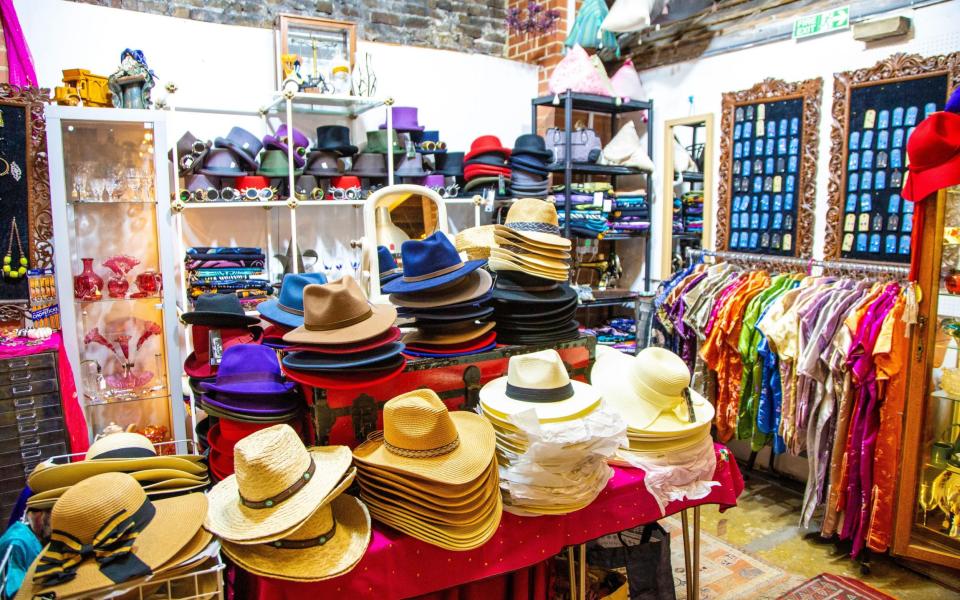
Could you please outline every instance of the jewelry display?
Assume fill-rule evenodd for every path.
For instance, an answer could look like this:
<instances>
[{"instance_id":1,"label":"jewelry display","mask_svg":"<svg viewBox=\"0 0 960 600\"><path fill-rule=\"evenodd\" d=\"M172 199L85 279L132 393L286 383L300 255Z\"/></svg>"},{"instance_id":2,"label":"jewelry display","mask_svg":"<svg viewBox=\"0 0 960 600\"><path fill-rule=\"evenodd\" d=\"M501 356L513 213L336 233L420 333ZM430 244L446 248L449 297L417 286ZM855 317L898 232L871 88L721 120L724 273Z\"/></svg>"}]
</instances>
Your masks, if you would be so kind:
<instances>
[{"instance_id":1,"label":"jewelry display","mask_svg":"<svg viewBox=\"0 0 960 600\"><path fill-rule=\"evenodd\" d=\"M4 277L13 280L18 280L24 278L27 272L28 262L27 256L24 251L19 231L15 217L12 217L11 223L7 253L4 255L3 260L2 272ZM16 241L19 257L15 267L13 260L13 248L14 240Z\"/></svg>"}]
</instances>

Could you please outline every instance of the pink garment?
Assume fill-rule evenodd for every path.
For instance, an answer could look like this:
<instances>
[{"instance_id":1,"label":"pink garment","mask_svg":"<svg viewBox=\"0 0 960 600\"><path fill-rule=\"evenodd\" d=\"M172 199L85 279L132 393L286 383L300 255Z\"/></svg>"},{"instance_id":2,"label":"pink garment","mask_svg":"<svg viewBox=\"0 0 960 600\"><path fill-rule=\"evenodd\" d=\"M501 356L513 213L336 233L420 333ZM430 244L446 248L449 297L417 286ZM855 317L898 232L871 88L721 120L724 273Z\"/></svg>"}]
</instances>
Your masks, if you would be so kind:
<instances>
[{"instance_id":1,"label":"pink garment","mask_svg":"<svg viewBox=\"0 0 960 600\"><path fill-rule=\"evenodd\" d=\"M382 600L408 598L492 577L534 565L560 552L565 546L579 544L604 535L662 519L656 500L646 491L643 471L631 468L614 467L615 475L595 501L584 509L567 515L555 516L523 517L504 513L499 529L491 540L478 549L461 552L451 552L414 539L375 522L371 542L366 554L350 573L329 580L313 583L297 583L244 574L243 578L250 588L245 597L260 600L302 600L306 598L375 598ZM735 505L744 485L740 472L730 453L719 443L715 448L718 455L713 479L721 484L700 500L671 503L667 508L668 515L693 506L716 504L724 510Z\"/></svg>"},{"instance_id":2,"label":"pink garment","mask_svg":"<svg viewBox=\"0 0 960 600\"><path fill-rule=\"evenodd\" d=\"M9 79L10 84L18 87L33 86L38 86L37 79L30 53L12 0L0 0L0 21L2 25L7 55Z\"/></svg>"},{"instance_id":3,"label":"pink garment","mask_svg":"<svg viewBox=\"0 0 960 600\"><path fill-rule=\"evenodd\" d=\"M41 353L55 351L58 357L58 370L61 404L65 425L67 429L69 442L68 453L85 453L89 447L88 429L86 419L78 400L74 377L62 340L62 335L56 331L50 338L37 345L29 346L0 346L0 359L6 359L33 355Z\"/></svg>"}]
</instances>

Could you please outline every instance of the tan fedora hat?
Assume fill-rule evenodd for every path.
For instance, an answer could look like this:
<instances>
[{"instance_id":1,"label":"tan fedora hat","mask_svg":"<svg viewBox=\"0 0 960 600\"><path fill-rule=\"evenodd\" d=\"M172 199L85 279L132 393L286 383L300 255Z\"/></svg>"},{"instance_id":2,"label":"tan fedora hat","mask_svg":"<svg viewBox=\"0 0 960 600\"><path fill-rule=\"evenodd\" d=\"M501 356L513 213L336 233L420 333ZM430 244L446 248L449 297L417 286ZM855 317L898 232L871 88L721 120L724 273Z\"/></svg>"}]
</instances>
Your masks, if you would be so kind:
<instances>
[{"instance_id":1,"label":"tan fedora hat","mask_svg":"<svg viewBox=\"0 0 960 600\"><path fill-rule=\"evenodd\" d=\"M516 271L544 279L562 282L569 280L569 269L548 269L534 266L517 260L491 256L488 263L490 269L496 272L507 271Z\"/></svg>"},{"instance_id":2,"label":"tan fedora hat","mask_svg":"<svg viewBox=\"0 0 960 600\"><path fill-rule=\"evenodd\" d=\"M495 328L496 322L487 322L479 325L472 324L462 327L447 327L440 331L428 331L421 329L405 334L402 341L406 344L412 344L419 343L423 344L446 345L458 344L479 338Z\"/></svg>"},{"instance_id":3,"label":"tan fedora hat","mask_svg":"<svg viewBox=\"0 0 960 600\"><path fill-rule=\"evenodd\" d=\"M289 531L304 522L322 505L332 499L329 494L337 487L350 467L351 459L349 448L342 446L319 447L307 449L291 427L284 424L260 430L237 442L234 448L235 473L217 484L208 492L210 507L204 527L225 540L248 543Z\"/></svg>"},{"instance_id":4,"label":"tan fedora hat","mask_svg":"<svg viewBox=\"0 0 960 600\"><path fill-rule=\"evenodd\" d=\"M284 341L293 343L314 344L349 344L365 340L382 334L392 327L396 319L396 309L389 305L371 305L359 285L352 276L346 275L341 279L332 283L307 285L304 289L304 325L289 332L282 337Z\"/></svg>"},{"instance_id":5,"label":"tan fedora hat","mask_svg":"<svg viewBox=\"0 0 960 600\"><path fill-rule=\"evenodd\" d=\"M532 198L521 198L516 200L510 208L505 219L504 224L496 227L497 231L509 230L523 238L536 242L569 248L571 244L569 240L561 237L557 212L554 203Z\"/></svg>"},{"instance_id":6,"label":"tan fedora hat","mask_svg":"<svg viewBox=\"0 0 960 600\"><path fill-rule=\"evenodd\" d=\"M397 306L412 308L428 308L463 303L485 295L493 286L492 276L485 270L479 269L448 285L432 289L430 293L406 294L393 294L389 296L391 303Z\"/></svg>"},{"instance_id":7,"label":"tan fedora hat","mask_svg":"<svg viewBox=\"0 0 960 600\"><path fill-rule=\"evenodd\" d=\"M315 512L302 527L289 536L272 542L253 545L238 545L225 541L222 546L225 554L244 569L256 574L278 579L294 581L321 581L349 572L363 557L371 538L371 524L369 512L362 502L352 496L341 494Z\"/></svg>"},{"instance_id":8,"label":"tan fedora hat","mask_svg":"<svg viewBox=\"0 0 960 600\"><path fill-rule=\"evenodd\" d=\"M531 268L549 271L569 272L569 264L565 261L530 253L521 252L519 253L504 249L495 249L491 251L491 258L496 258L502 260L511 261L530 266Z\"/></svg>"},{"instance_id":9,"label":"tan fedora hat","mask_svg":"<svg viewBox=\"0 0 960 600\"><path fill-rule=\"evenodd\" d=\"M591 374L591 379L602 394L606 402L623 417L628 427L628 433L646 433L655 437L659 434L682 436L709 425L714 416L714 407L699 394L689 388L691 379L689 368L681 358L668 350L657 347L648 347L633 358L611 348L598 346L596 359ZM694 414L691 420L691 406Z\"/></svg>"},{"instance_id":10,"label":"tan fedora hat","mask_svg":"<svg viewBox=\"0 0 960 600\"><path fill-rule=\"evenodd\" d=\"M494 225L483 225L469 228L461 231L456 234L454 238L454 245L457 251L466 253L469 259L473 260L478 259L485 259L489 257L491 248L495 248L496 244L494 237Z\"/></svg>"},{"instance_id":11,"label":"tan fedora hat","mask_svg":"<svg viewBox=\"0 0 960 600\"><path fill-rule=\"evenodd\" d=\"M427 389L419 389L393 398L385 404L383 414L384 431L353 449L354 459L360 463L429 480L456 485L474 481L485 474L495 454L495 438L492 426L480 415L464 411L450 412L434 391Z\"/></svg>"},{"instance_id":12,"label":"tan fedora hat","mask_svg":"<svg viewBox=\"0 0 960 600\"><path fill-rule=\"evenodd\" d=\"M104 473L89 478L75 485L62 496L51 512L51 540L34 562L19 594L28 599L40 595L55 597L81 596L86 597L96 596L96 591L147 576L167 563L192 541L200 530L207 507L207 499L203 494L197 493L152 502L133 478L123 473Z\"/></svg>"},{"instance_id":13,"label":"tan fedora hat","mask_svg":"<svg viewBox=\"0 0 960 600\"><path fill-rule=\"evenodd\" d=\"M576 419L591 413L599 406L601 398L599 392L586 383L571 380L561 358L555 350L551 349L532 353L512 356L509 360L507 376L490 381L480 389L479 398L482 410L506 421L511 415L528 410L534 410L540 422L559 422Z\"/></svg>"}]
</instances>

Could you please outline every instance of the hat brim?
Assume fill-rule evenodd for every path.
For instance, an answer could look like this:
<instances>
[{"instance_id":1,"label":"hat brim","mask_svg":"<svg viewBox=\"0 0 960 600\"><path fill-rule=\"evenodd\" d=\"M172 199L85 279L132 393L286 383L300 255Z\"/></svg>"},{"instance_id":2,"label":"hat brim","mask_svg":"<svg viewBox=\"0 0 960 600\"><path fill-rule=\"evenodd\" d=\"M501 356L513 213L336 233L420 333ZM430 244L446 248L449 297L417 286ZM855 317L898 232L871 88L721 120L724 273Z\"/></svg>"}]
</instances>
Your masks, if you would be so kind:
<instances>
[{"instance_id":1,"label":"hat brim","mask_svg":"<svg viewBox=\"0 0 960 600\"><path fill-rule=\"evenodd\" d=\"M252 154L236 144L231 139L220 137L214 139L214 147L229 149L238 158L248 167L252 170L257 169L258 166L256 158L256 153Z\"/></svg>"},{"instance_id":2,"label":"hat brim","mask_svg":"<svg viewBox=\"0 0 960 600\"><path fill-rule=\"evenodd\" d=\"M352 156L358 153L359 150L357 146L345 144L347 145L327 145L321 146L317 145L312 149L313 151L330 152L334 152L344 156Z\"/></svg>"},{"instance_id":3,"label":"hat brim","mask_svg":"<svg viewBox=\"0 0 960 600\"><path fill-rule=\"evenodd\" d=\"M202 398L198 401L198 405L209 415L217 417L226 420L230 420L248 423L257 423L270 425L288 422L299 417L302 411L298 408L289 412L279 413L260 414L251 412L240 412L212 405Z\"/></svg>"},{"instance_id":4,"label":"hat brim","mask_svg":"<svg viewBox=\"0 0 960 600\"><path fill-rule=\"evenodd\" d=\"M373 179L384 178L388 178L388 173L385 171L348 171L344 174L351 175L363 178Z\"/></svg>"},{"instance_id":5,"label":"hat brim","mask_svg":"<svg viewBox=\"0 0 960 600\"><path fill-rule=\"evenodd\" d=\"M417 330L404 335L403 339L404 343L410 345L427 344L438 346L457 344L461 344L478 338L492 331L496 323L492 322L487 322L482 324L478 324L475 328L469 328L461 331L452 328L442 333L433 332L429 332L425 330Z\"/></svg>"},{"instance_id":6,"label":"hat brim","mask_svg":"<svg viewBox=\"0 0 960 600\"><path fill-rule=\"evenodd\" d=\"M376 519L403 533L429 544L453 551L464 551L480 547L490 540L496 532L500 524L502 516L502 501L498 495L495 507L491 512L489 520L478 527L462 527L429 525L418 520L391 511L381 510L375 505L369 507L371 515Z\"/></svg>"},{"instance_id":7,"label":"hat brim","mask_svg":"<svg viewBox=\"0 0 960 600\"><path fill-rule=\"evenodd\" d=\"M257 305L256 309L262 318L267 320L272 323L292 329L299 327L303 325L303 315L296 315L285 311L279 308L279 298L271 298Z\"/></svg>"},{"instance_id":8,"label":"hat brim","mask_svg":"<svg viewBox=\"0 0 960 600\"><path fill-rule=\"evenodd\" d=\"M395 510L399 513L405 513L423 522L441 526L455 526L466 527L480 525L489 520L490 513L495 507L497 498L500 493L498 487L487 486L483 489L484 493L472 502L463 506L455 507L425 506L418 500L413 501L369 485L361 478L359 482L361 493L367 501L377 505L386 510Z\"/></svg>"},{"instance_id":9,"label":"hat brim","mask_svg":"<svg viewBox=\"0 0 960 600\"><path fill-rule=\"evenodd\" d=\"M576 313L576 308L555 316L547 317L536 317L525 320L511 320L497 319L497 330L502 331L525 332L536 332L551 333L566 329L569 323L575 319Z\"/></svg>"},{"instance_id":10,"label":"hat brim","mask_svg":"<svg viewBox=\"0 0 960 600\"><path fill-rule=\"evenodd\" d=\"M514 148L512 151L512 157L525 156L530 156L543 159L547 161L552 160L553 152L549 150L540 150L520 148Z\"/></svg>"},{"instance_id":11,"label":"hat brim","mask_svg":"<svg viewBox=\"0 0 960 600\"><path fill-rule=\"evenodd\" d=\"M498 233L502 236L515 239L518 238L522 241L527 241L548 246L569 249L571 246L571 241L559 235L550 233L526 231L521 231L510 228L509 225L495 225L495 237Z\"/></svg>"},{"instance_id":12,"label":"hat brim","mask_svg":"<svg viewBox=\"0 0 960 600\"><path fill-rule=\"evenodd\" d=\"M248 171L233 170L225 169L214 169L203 167L198 170L197 173L209 176L221 178L233 178L247 175Z\"/></svg>"},{"instance_id":13,"label":"hat brim","mask_svg":"<svg viewBox=\"0 0 960 600\"><path fill-rule=\"evenodd\" d=\"M404 350L404 354L413 358L454 358L464 356L469 356L491 351L495 349L497 345L495 341L484 346L469 350L455 351L448 351L440 350L436 351L412 350L408 348Z\"/></svg>"},{"instance_id":14,"label":"hat brim","mask_svg":"<svg viewBox=\"0 0 960 600\"><path fill-rule=\"evenodd\" d=\"M482 297L493 288L493 279L490 273L482 269L477 269L450 287L439 290L432 290L429 295L408 296L401 293L389 295L391 303L397 306L408 308L432 308L463 303Z\"/></svg>"},{"instance_id":15,"label":"hat brim","mask_svg":"<svg viewBox=\"0 0 960 600\"><path fill-rule=\"evenodd\" d=\"M453 352L474 350L488 346L496 341L496 333L492 331L479 338L455 345L440 345L424 344L413 346L407 346L406 350L413 350L421 352Z\"/></svg>"},{"instance_id":16,"label":"hat brim","mask_svg":"<svg viewBox=\"0 0 960 600\"><path fill-rule=\"evenodd\" d=\"M207 497L200 492L175 497L152 501L155 511L153 519L138 533L134 553L137 559L152 570L156 570L174 557L196 537L208 508ZM33 576L43 552L32 563L19 594L26 598L44 595L61 598L76 595L89 595L93 592L118 584L102 573L99 564L92 557L83 560L76 568L76 576L69 581L56 586L42 587L34 583Z\"/></svg>"},{"instance_id":17,"label":"hat brim","mask_svg":"<svg viewBox=\"0 0 960 600\"><path fill-rule=\"evenodd\" d=\"M200 382L200 389L207 392L213 392L243 396L281 395L287 393L295 387L295 383L287 382L263 381L265 382L250 382L231 384L218 384L215 382Z\"/></svg>"},{"instance_id":18,"label":"hat brim","mask_svg":"<svg viewBox=\"0 0 960 600\"><path fill-rule=\"evenodd\" d=\"M482 319L490 316L493 312L493 308L486 306L477 306L473 308L466 307L451 311L443 311L427 309L422 310L416 309L407 309L410 312L398 313L399 316L405 318L414 318L420 321L424 321L453 322L457 321Z\"/></svg>"},{"instance_id":19,"label":"hat brim","mask_svg":"<svg viewBox=\"0 0 960 600\"><path fill-rule=\"evenodd\" d=\"M535 312L535 305L550 305L552 310L556 307L565 306L569 303L577 301L578 297L577 292L567 284L561 282L556 289L544 291L517 289L506 289L495 287L493 291L493 299L494 305L506 303L529 305L520 307L521 311Z\"/></svg>"},{"instance_id":20,"label":"hat brim","mask_svg":"<svg viewBox=\"0 0 960 600\"><path fill-rule=\"evenodd\" d=\"M239 545L224 541L222 545L224 553L243 569L255 574L281 580L308 582L325 580L348 572L363 558L371 538L371 519L366 506L354 497L345 494L334 498L330 504L336 526L335 534L321 546L293 550L273 547L268 544Z\"/></svg>"},{"instance_id":21,"label":"hat brim","mask_svg":"<svg viewBox=\"0 0 960 600\"><path fill-rule=\"evenodd\" d=\"M125 459L90 459L67 464L53 465L40 463L27 478L27 485L35 493L72 485L98 474L113 472L131 473L148 469L173 469L188 473L194 476L206 476L207 470L200 455L181 455L177 456L161 456Z\"/></svg>"},{"instance_id":22,"label":"hat brim","mask_svg":"<svg viewBox=\"0 0 960 600\"><path fill-rule=\"evenodd\" d=\"M260 318L250 315L242 315L235 313L200 311L184 312L180 317L183 322L190 325L198 325L210 327L231 328L241 328L257 324Z\"/></svg>"},{"instance_id":23,"label":"hat brim","mask_svg":"<svg viewBox=\"0 0 960 600\"><path fill-rule=\"evenodd\" d=\"M288 378L298 383L314 388L348 390L367 388L385 383L402 373L406 367L406 360L401 360L398 365L392 368L374 371L350 372L342 372L330 375L319 372L299 371L283 367Z\"/></svg>"},{"instance_id":24,"label":"hat brim","mask_svg":"<svg viewBox=\"0 0 960 600\"><path fill-rule=\"evenodd\" d=\"M462 506L474 501L492 481L497 481L499 472L494 458L488 466L488 473L473 481L459 485L438 482L406 474L402 474L370 465L357 464L358 475L363 481L405 497L421 499L427 504L439 504L443 506Z\"/></svg>"},{"instance_id":25,"label":"hat brim","mask_svg":"<svg viewBox=\"0 0 960 600\"><path fill-rule=\"evenodd\" d=\"M484 410L503 420L509 421L509 416L532 409L541 423L561 422L579 418L591 413L600 405L601 393L588 384L575 380L570 381L574 394L571 398L548 402L532 402L517 400L508 397L506 392L508 377L504 376L491 381L482 387L479 393L479 401Z\"/></svg>"},{"instance_id":26,"label":"hat brim","mask_svg":"<svg viewBox=\"0 0 960 600\"><path fill-rule=\"evenodd\" d=\"M248 508L240 500L240 493L236 475L231 475L213 487L208 493L210 507L203 525L206 529L226 540L237 542L256 540L287 531L309 518L324 502L329 501L328 495L336 488L348 471L351 463L351 453L347 446L310 447L309 452L317 467L313 477L295 494L271 508Z\"/></svg>"},{"instance_id":27,"label":"hat brim","mask_svg":"<svg viewBox=\"0 0 960 600\"><path fill-rule=\"evenodd\" d=\"M920 201L942 189L960 184L960 151L943 163L935 167L921 171L908 170L904 187L902 193L905 199L916 202Z\"/></svg>"},{"instance_id":28,"label":"hat brim","mask_svg":"<svg viewBox=\"0 0 960 600\"><path fill-rule=\"evenodd\" d=\"M327 345L289 345L285 349L290 352L296 352L300 351L331 355L350 354L372 350L399 340L402 335L400 328L395 326L390 328L382 335L355 344Z\"/></svg>"},{"instance_id":29,"label":"hat brim","mask_svg":"<svg viewBox=\"0 0 960 600\"><path fill-rule=\"evenodd\" d=\"M290 172L286 169L280 170L258 169L255 174L271 178L287 178ZM304 174L304 171L302 167L297 167L294 171L294 176L299 176ZM317 173L306 173L315 175Z\"/></svg>"},{"instance_id":30,"label":"hat brim","mask_svg":"<svg viewBox=\"0 0 960 600\"><path fill-rule=\"evenodd\" d=\"M495 153L502 154L508 158L511 154L512 150L510 148L498 147L484 147L468 152L464 157L464 162L468 161L477 156L484 154Z\"/></svg>"},{"instance_id":31,"label":"hat brim","mask_svg":"<svg viewBox=\"0 0 960 600\"><path fill-rule=\"evenodd\" d=\"M565 244L538 241L523 236L514 230L505 227L500 225L495 225L494 240L498 246L515 246L536 252L545 253L555 253L560 252L569 255L571 244ZM562 241L566 238L558 238Z\"/></svg>"},{"instance_id":32,"label":"hat brim","mask_svg":"<svg viewBox=\"0 0 960 600\"><path fill-rule=\"evenodd\" d=\"M506 271L516 271L542 278L560 282L566 282L569 278L569 269L548 269L534 266L529 263L511 259L503 259L492 255L489 262L491 270L495 272Z\"/></svg>"},{"instance_id":33,"label":"hat brim","mask_svg":"<svg viewBox=\"0 0 960 600\"><path fill-rule=\"evenodd\" d=\"M392 327L396 319L396 309L388 305L371 305L371 314L369 318L349 326L330 330L310 330L305 325L296 328L283 336L284 342L302 344L352 344L382 335Z\"/></svg>"},{"instance_id":34,"label":"hat brim","mask_svg":"<svg viewBox=\"0 0 960 600\"><path fill-rule=\"evenodd\" d=\"M376 366L396 357L404 350L404 344L397 342L393 342L372 350L350 354L326 355L317 353L294 351L287 354L283 359L283 364L292 369L312 371L313 370L326 371L359 367ZM395 365L384 364L382 368L388 368Z\"/></svg>"},{"instance_id":35,"label":"hat brim","mask_svg":"<svg viewBox=\"0 0 960 600\"><path fill-rule=\"evenodd\" d=\"M564 271L568 272L570 268L570 264L563 260L534 253L519 253L502 248L494 248L491 252L491 257L530 265L534 268L539 269Z\"/></svg>"},{"instance_id":36,"label":"hat brim","mask_svg":"<svg viewBox=\"0 0 960 600\"><path fill-rule=\"evenodd\" d=\"M462 266L454 271L445 273L436 277L417 281L407 281L402 278L397 279L386 284L382 289L383 292L389 294L405 294L434 289L438 287L458 280L475 271L485 265L487 261L483 259L465 261Z\"/></svg>"},{"instance_id":37,"label":"hat brim","mask_svg":"<svg viewBox=\"0 0 960 600\"><path fill-rule=\"evenodd\" d=\"M572 321L569 328L549 334L530 334L513 332L508 329L504 330L498 332L498 340L502 343L508 345L528 345L551 344L570 341L580 338L579 326L578 322Z\"/></svg>"},{"instance_id":38,"label":"hat brim","mask_svg":"<svg viewBox=\"0 0 960 600\"><path fill-rule=\"evenodd\" d=\"M495 454L495 436L492 427L481 415L463 411L457 411L448 413L457 430L460 441L459 445L449 453L432 457L409 457L391 453L382 439L365 441L354 449L354 458L357 462L402 474L408 474L428 480L455 485L469 483L484 474Z\"/></svg>"},{"instance_id":39,"label":"hat brim","mask_svg":"<svg viewBox=\"0 0 960 600\"><path fill-rule=\"evenodd\" d=\"M200 398L201 405L206 409L208 408L218 412L246 417L274 419L299 412L302 407L297 403L290 401L285 404L277 404L269 400L263 400L253 403L248 403L242 400L238 400L237 396L215 397L205 395ZM233 404L228 402L233 400Z\"/></svg>"}]
</instances>

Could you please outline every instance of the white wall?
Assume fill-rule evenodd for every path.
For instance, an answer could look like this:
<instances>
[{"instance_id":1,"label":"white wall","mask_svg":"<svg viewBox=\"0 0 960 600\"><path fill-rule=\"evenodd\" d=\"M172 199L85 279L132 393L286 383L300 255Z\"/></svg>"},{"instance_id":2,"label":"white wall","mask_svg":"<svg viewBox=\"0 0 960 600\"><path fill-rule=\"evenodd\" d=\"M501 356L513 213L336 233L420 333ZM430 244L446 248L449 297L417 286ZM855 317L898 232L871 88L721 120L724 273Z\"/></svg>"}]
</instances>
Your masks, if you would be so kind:
<instances>
[{"instance_id":1,"label":"white wall","mask_svg":"<svg viewBox=\"0 0 960 600\"><path fill-rule=\"evenodd\" d=\"M40 85L52 88L61 83L62 69L81 67L106 76L116 70L123 48L140 48L159 79L154 98L167 96L164 87L170 81L179 87L171 102L176 106L255 112L269 101L275 88L274 30L222 25L57 0L14 0L34 60ZM420 123L439 132L452 150L465 150L478 135L495 134L508 146L530 127L530 100L537 92L537 67L487 56L359 41L358 54L371 53L380 97L392 97L399 106L418 106ZM353 253L346 244L360 235L361 222L354 209L321 207L297 212L301 246L316 249L331 264L338 261L349 263ZM267 244L263 216L249 210L214 209L194 212L188 219L187 244ZM240 125L256 133L267 133L258 116L217 115L177 112L167 139L175 140L187 129L204 140L227 134L231 126ZM385 110L376 108L351 124L354 143L364 141L366 129L374 129L384 120ZM274 233L272 252L287 247L286 209L274 211L270 228ZM473 225L473 210L457 207L450 210L452 230ZM294 118L298 126L313 137L315 126L336 121L317 117ZM275 127L280 119L273 117L270 126Z\"/></svg>"},{"instance_id":2,"label":"white wall","mask_svg":"<svg viewBox=\"0 0 960 600\"><path fill-rule=\"evenodd\" d=\"M655 103L655 164L662 162L664 121L693 114L710 113L717 114L714 149L715 181L719 181L720 112L723 93L747 89L766 78L772 77L791 82L819 77L823 79L818 161L814 255L821 258L824 245L830 141L833 73L868 67L896 52L936 55L960 50L960 1L955 0L920 8L898 12L913 19L913 31L907 38L868 46L853 39L852 30L797 42L789 40L641 72L641 79L648 93ZM653 276L659 277L659 244L654 243ZM654 231L662 230L658 207L654 212ZM658 170L655 190L659 196L662 184ZM691 95L694 99L692 109L688 99Z\"/></svg>"}]
</instances>

